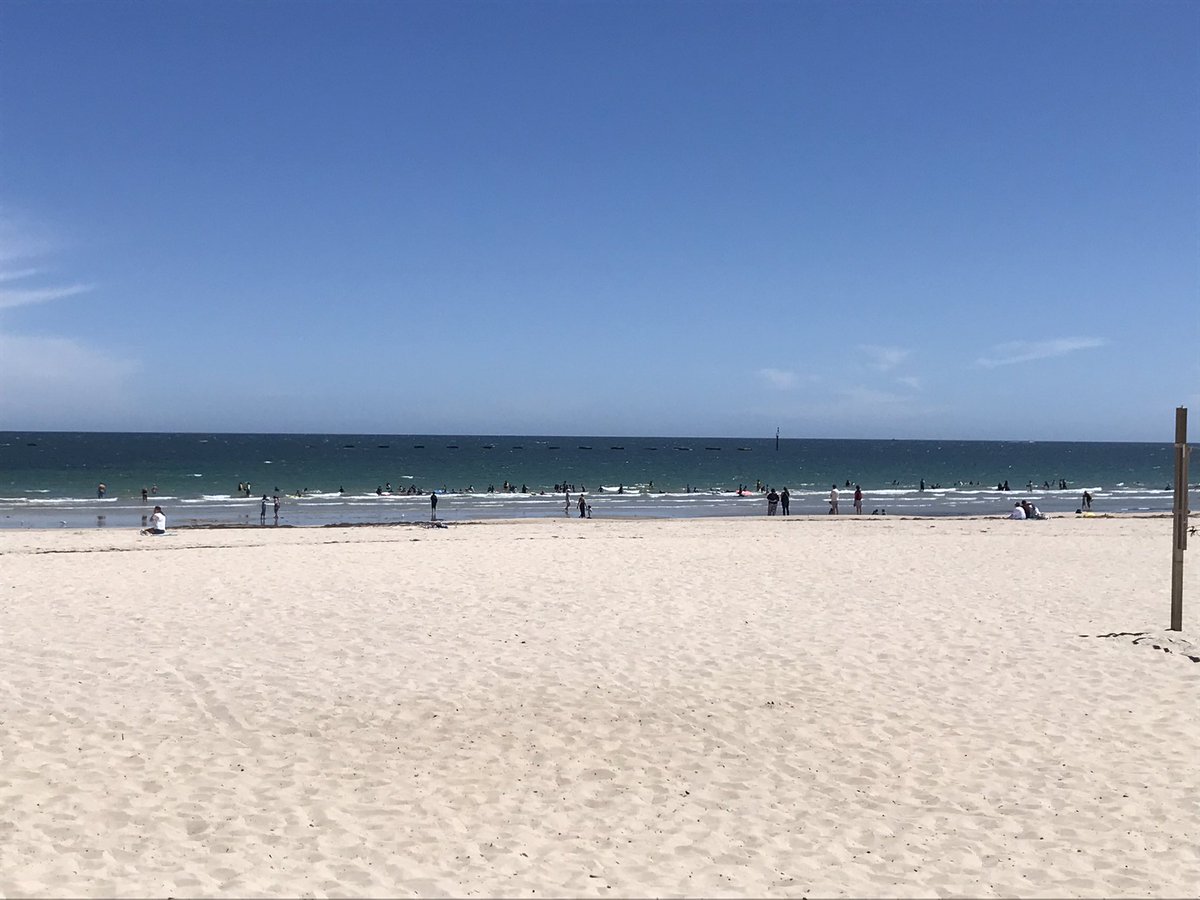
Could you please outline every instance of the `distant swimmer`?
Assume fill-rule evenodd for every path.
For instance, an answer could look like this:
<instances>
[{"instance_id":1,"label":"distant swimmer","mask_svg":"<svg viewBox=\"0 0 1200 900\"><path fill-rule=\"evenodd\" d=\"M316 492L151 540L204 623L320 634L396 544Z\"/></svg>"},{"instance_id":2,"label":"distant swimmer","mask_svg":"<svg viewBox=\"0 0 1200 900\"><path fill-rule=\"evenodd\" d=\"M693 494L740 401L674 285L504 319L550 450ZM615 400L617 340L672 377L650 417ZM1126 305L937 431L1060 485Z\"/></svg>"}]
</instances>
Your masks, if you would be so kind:
<instances>
[{"instance_id":1,"label":"distant swimmer","mask_svg":"<svg viewBox=\"0 0 1200 900\"><path fill-rule=\"evenodd\" d=\"M97 493L98 498L104 498L107 491L107 486L103 483L98 484Z\"/></svg>"},{"instance_id":2,"label":"distant swimmer","mask_svg":"<svg viewBox=\"0 0 1200 900\"><path fill-rule=\"evenodd\" d=\"M141 488L141 498L143 503L146 503L148 500L148 492L146 487Z\"/></svg>"}]
</instances>

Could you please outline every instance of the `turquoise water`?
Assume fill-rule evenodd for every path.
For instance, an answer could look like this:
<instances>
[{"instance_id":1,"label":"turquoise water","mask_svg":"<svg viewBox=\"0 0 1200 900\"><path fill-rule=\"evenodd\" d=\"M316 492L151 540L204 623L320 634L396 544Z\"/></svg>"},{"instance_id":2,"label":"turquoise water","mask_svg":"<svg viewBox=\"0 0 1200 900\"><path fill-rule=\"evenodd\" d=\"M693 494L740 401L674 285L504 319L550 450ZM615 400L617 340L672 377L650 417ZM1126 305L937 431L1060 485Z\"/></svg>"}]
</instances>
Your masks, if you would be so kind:
<instances>
[{"instance_id":1,"label":"turquoise water","mask_svg":"<svg viewBox=\"0 0 1200 900\"><path fill-rule=\"evenodd\" d=\"M1171 444L783 439L773 439L568 436L344 435L37 433L0 432L0 527L137 526L146 512L140 489L158 490L148 501L164 505L173 524L258 522L261 494L283 494L281 523L305 525L428 519L430 490L440 492L438 515L450 519L564 515L561 485L587 493L595 516L656 516L759 515L766 509L756 485L790 488L793 514L825 513L831 484L839 485L843 513L849 510L853 484L862 484L865 512L886 509L889 515L1002 514L1019 498L1030 497L1046 512L1074 512L1088 489L1096 512L1170 511L1174 452ZM238 495L237 484L250 482L251 497ZM738 497L738 486L748 486L754 496ZM107 488L104 498L97 497L100 482ZM1006 480L1011 492L995 490Z\"/></svg>"}]
</instances>

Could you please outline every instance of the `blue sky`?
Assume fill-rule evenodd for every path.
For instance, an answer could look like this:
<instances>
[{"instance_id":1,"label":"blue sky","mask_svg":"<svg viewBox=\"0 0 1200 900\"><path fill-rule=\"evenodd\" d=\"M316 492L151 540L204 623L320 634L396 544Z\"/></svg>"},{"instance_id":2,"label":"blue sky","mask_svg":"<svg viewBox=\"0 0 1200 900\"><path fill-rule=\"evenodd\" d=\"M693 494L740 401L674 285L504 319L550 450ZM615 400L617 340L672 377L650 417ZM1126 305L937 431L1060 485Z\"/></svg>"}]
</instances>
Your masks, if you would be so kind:
<instances>
[{"instance_id":1,"label":"blue sky","mask_svg":"<svg viewBox=\"0 0 1200 900\"><path fill-rule=\"evenodd\" d=\"M840 437L1172 440L1175 405L1189 405L1200 432L1200 11L1196 2L806 2L800 3L4 2L0 23L0 429L628 434Z\"/></svg>"}]
</instances>

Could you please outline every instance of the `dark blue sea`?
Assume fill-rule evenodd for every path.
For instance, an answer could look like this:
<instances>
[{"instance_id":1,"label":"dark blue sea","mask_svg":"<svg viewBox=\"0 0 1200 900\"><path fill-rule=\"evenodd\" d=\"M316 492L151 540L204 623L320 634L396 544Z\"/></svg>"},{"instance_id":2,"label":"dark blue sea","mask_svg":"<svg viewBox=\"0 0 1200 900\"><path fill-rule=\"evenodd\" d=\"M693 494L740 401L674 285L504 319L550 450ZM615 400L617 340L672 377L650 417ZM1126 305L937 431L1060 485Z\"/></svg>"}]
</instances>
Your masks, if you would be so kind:
<instances>
[{"instance_id":1,"label":"dark blue sea","mask_svg":"<svg viewBox=\"0 0 1200 900\"><path fill-rule=\"evenodd\" d=\"M280 525L423 521L430 517L430 492L438 492L438 518L454 520L564 516L564 485L573 497L584 491L596 517L685 517L765 514L766 503L758 486L790 489L793 514L826 514L831 485L840 487L842 514L850 512L854 484L862 485L865 515L1005 515L1017 499L1030 498L1046 513L1075 513L1086 490L1093 496L1092 512L1170 512L1175 451L1171 444L716 438L573 436L32 433L0 432L0 528L137 527L155 502L163 506L171 524L258 524L262 494L281 496Z\"/></svg>"}]
</instances>

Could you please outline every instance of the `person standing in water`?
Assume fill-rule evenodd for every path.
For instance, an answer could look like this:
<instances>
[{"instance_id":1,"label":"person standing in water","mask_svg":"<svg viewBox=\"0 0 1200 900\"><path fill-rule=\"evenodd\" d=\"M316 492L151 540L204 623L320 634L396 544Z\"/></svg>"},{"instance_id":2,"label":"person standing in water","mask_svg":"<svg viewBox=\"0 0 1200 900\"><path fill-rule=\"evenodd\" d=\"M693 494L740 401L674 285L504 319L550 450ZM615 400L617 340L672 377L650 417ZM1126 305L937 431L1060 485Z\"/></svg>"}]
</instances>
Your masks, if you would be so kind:
<instances>
[{"instance_id":1,"label":"person standing in water","mask_svg":"<svg viewBox=\"0 0 1200 900\"><path fill-rule=\"evenodd\" d=\"M431 491L431 521L436 521L436 511L438 500L436 491Z\"/></svg>"}]
</instances>

